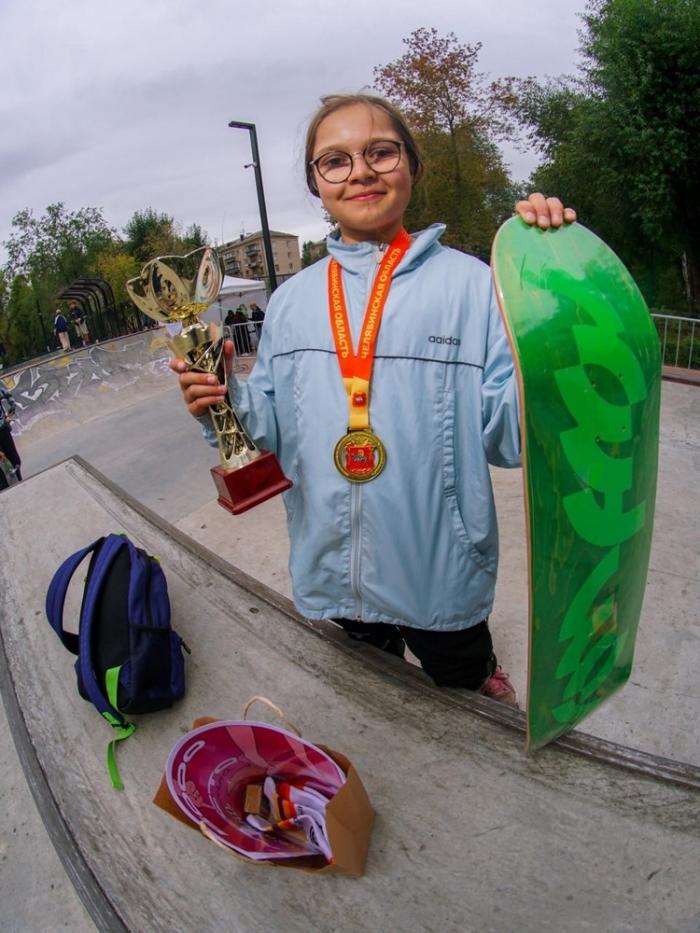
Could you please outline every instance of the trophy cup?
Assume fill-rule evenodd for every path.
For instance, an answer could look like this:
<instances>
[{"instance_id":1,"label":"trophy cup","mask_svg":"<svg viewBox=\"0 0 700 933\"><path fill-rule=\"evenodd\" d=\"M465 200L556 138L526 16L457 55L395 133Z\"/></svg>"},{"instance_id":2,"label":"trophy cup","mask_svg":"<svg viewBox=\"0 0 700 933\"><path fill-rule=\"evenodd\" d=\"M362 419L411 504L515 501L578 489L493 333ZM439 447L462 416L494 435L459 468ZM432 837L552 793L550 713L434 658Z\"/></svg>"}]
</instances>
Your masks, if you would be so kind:
<instances>
[{"instance_id":1,"label":"trophy cup","mask_svg":"<svg viewBox=\"0 0 700 933\"><path fill-rule=\"evenodd\" d=\"M216 375L221 385L226 385L227 377L222 337L218 337L214 327L199 320L200 316L218 296L223 278L221 262L214 248L204 247L183 256L156 257L144 266L139 276L127 282L127 290L134 304L145 314L158 322L174 324L180 322L182 331L168 340L169 347L175 356L183 359L189 370ZM292 483L284 475L274 454L257 448L242 426L226 394L219 403L210 407L209 412L216 435L220 454L220 465L211 469L220 505L234 514L239 514L291 487Z\"/></svg>"}]
</instances>

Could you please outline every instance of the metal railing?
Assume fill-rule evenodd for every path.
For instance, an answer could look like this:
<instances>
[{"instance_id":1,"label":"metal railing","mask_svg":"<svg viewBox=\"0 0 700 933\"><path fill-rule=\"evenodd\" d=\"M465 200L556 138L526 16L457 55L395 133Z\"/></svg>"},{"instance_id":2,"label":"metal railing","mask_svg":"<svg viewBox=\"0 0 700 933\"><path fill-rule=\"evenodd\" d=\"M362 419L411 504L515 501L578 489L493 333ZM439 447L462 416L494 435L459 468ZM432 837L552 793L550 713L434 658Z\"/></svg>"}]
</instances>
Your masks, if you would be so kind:
<instances>
[{"instance_id":1,"label":"metal railing","mask_svg":"<svg viewBox=\"0 0 700 933\"><path fill-rule=\"evenodd\" d=\"M662 361L664 365L690 369L700 369L700 339L695 340L696 326L700 324L699 319L654 313L652 315L661 344L661 351Z\"/></svg>"}]
</instances>

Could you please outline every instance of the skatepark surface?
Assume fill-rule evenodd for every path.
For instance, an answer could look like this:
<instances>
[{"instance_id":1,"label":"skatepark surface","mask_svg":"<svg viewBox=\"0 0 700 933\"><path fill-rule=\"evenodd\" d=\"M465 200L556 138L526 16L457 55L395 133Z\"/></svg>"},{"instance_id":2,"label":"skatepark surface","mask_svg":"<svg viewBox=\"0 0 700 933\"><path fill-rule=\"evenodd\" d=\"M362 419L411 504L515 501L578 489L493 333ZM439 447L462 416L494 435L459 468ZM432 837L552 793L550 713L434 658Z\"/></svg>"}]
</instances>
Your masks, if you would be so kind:
<instances>
[{"instance_id":1,"label":"skatepark surface","mask_svg":"<svg viewBox=\"0 0 700 933\"><path fill-rule=\"evenodd\" d=\"M698 479L700 475L700 394L694 386L663 383L660 476L650 574L630 683L564 741L530 757L524 755L523 715L471 694L435 690L417 668L346 642L330 623L310 625L297 617L289 601L285 519L278 499L234 519L216 505L209 469L217 459L182 406L155 333L124 339L131 349L77 354L55 368L60 374L26 410L17 439L27 481L2 493L0 515L4 560L0 576L4 653L2 690L10 722L0 727L0 794L9 817L3 829L0 872L3 930L504 930L700 930L700 898L696 885L700 799L700 639L696 622L700 582ZM279 703L310 739L335 747L353 760L378 814L365 878L323 877L242 865L150 805L170 747L200 714L238 719L247 698L261 692ZM162 559L169 581L175 626L194 650L188 664L188 695L173 710L146 717L119 755L126 791L112 792L102 764L108 729L76 693L70 659L42 616L47 582L63 557L102 534L121 529ZM526 681L527 581L521 471L494 471L502 554L492 627L498 656L523 697ZM13 389L18 404L41 383L28 374ZM18 744L27 778L22 773L9 733Z\"/></svg>"}]
</instances>

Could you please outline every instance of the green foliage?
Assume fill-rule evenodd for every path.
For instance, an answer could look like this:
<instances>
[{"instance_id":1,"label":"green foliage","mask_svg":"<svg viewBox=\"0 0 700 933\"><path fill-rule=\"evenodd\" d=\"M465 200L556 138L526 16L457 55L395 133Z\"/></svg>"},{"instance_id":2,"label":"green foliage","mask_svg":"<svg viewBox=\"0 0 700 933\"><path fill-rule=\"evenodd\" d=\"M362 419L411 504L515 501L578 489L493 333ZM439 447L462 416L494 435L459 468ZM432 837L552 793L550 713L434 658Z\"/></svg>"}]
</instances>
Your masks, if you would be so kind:
<instances>
[{"instance_id":1,"label":"green foliage","mask_svg":"<svg viewBox=\"0 0 700 933\"><path fill-rule=\"evenodd\" d=\"M375 86L398 106L406 117L423 151L426 169L424 178L418 185L406 216L406 224L415 231L438 220L448 224L443 242L488 258L491 240L501 221L512 212L515 191L494 141L509 133L509 124L499 103L500 87L489 85L477 69L480 44L461 44L452 32L441 38L436 30L420 28L404 40L407 52L394 62L374 69Z\"/></svg>"},{"instance_id":2,"label":"green foliage","mask_svg":"<svg viewBox=\"0 0 700 933\"><path fill-rule=\"evenodd\" d=\"M327 255L327 249L325 240L319 242L305 241L302 246L301 264L302 268L306 268Z\"/></svg>"},{"instance_id":3,"label":"green foliage","mask_svg":"<svg viewBox=\"0 0 700 933\"><path fill-rule=\"evenodd\" d=\"M29 208L19 212L12 220L12 233L4 245L9 259L1 272L7 299L4 306L0 334L11 361L44 352L53 342L53 313L57 294L61 288L76 278L91 275L97 255L114 242L114 234L97 208L83 208L69 213L61 202L48 206L44 215L38 219Z\"/></svg>"},{"instance_id":4,"label":"green foliage","mask_svg":"<svg viewBox=\"0 0 700 933\"><path fill-rule=\"evenodd\" d=\"M37 218L29 208L21 211L13 218L11 235L4 245L9 259L0 272L0 341L6 346L8 363L13 363L45 352L54 345L53 319L60 292L77 278L102 278L111 286L117 306L127 301L125 286L127 280L137 275L143 263L154 256L169 253L184 253L206 244L206 234L196 222L182 233L171 217L148 208L134 214L126 229L128 239L125 244L107 224L99 208L83 208L69 213L61 202L48 206L43 216ZM116 333L121 324L115 319L107 330Z\"/></svg>"},{"instance_id":5,"label":"green foliage","mask_svg":"<svg viewBox=\"0 0 700 933\"><path fill-rule=\"evenodd\" d=\"M96 254L113 240L114 234L105 221L99 208L84 208L68 213L63 203L59 202L48 206L44 215L37 219L29 208L21 211L12 219L13 231L9 239L3 243L9 256L4 270L5 278L10 280L18 274L33 278L50 276L67 281L82 274Z\"/></svg>"},{"instance_id":6,"label":"green foliage","mask_svg":"<svg viewBox=\"0 0 700 933\"><path fill-rule=\"evenodd\" d=\"M150 207L143 210L135 212L124 228L126 251L142 264L157 256L187 253L207 244L207 234L196 222L182 232L172 216L158 212Z\"/></svg>"},{"instance_id":7,"label":"green foliage","mask_svg":"<svg viewBox=\"0 0 700 933\"><path fill-rule=\"evenodd\" d=\"M150 207L143 210L135 212L124 228L125 242L126 251L142 264L159 255L165 255L175 253L177 239L174 218L164 213L159 213Z\"/></svg>"},{"instance_id":8,"label":"green foliage","mask_svg":"<svg viewBox=\"0 0 700 933\"><path fill-rule=\"evenodd\" d=\"M700 312L700 4L695 0L590 0L583 21L582 48L584 59L580 81L564 80L542 84L533 81L521 82L513 108L542 152L545 161L533 178L537 187L555 192L578 209L581 218L615 248L637 275L650 303L658 304L676 299L683 289L683 269L689 309Z\"/></svg>"},{"instance_id":9,"label":"green foliage","mask_svg":"<svg viewBox=\"0 0 700 933\"><path fill-rule=\"evenodd\" d=\"M199 224L194 223L184 231L183 237L183 244L186 250L191 251L208 245L208 235Z\"/></svg>"},{"instance_id":10,"label":"green foliage","mask_svg":"<svg viewBox=\"0 0 700 933\"><path fill-rule=\"evenodd\" d=\"M35 293L27 279L21 275L16 275L11 284L7 306L11 313L3 314L0 324L0 341L5 345L10 360L27 358L39 351L45 350L52 329L46 320L40 319Z\"/></svg>"},{"instance_id":11,"label":"green foliage","mask_svg":"<svg viewBox=\"0 0 700 933\"><path fill-rule=\"evenodd\" d=\"M137 277L141 268L141 263L133 256L118 248L112 247L106 249L95 258L95 269L99 277L103 279L110 285L116 304L120 305L130 299L126 290L126 283L129 279Z\"/></svg>"}]
</instances>

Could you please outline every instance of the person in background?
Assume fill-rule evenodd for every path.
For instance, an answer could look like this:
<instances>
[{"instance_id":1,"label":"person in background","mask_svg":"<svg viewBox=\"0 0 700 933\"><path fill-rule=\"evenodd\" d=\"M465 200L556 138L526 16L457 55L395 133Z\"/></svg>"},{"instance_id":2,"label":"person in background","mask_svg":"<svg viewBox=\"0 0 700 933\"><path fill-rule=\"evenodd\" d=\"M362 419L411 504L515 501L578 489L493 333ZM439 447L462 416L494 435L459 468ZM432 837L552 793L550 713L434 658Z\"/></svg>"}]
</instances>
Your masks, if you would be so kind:
<instances>
[{"instance_id":1,"label":"person in background","mask_svg":"<svg viewBox=\"0 0 700 933\"><path fill-rule=\"evenodd\" d=\"M250 306L251 314L251 319L255 324L256 331L259 343L265 316L264 311L253 301Z\"/></svg>"},{"instance_id":2,"label":"person in background","mask_svg":"<svg viewBox=\"0 0 700 933\"><path fill-rule=\"evenodd\" d=\"M68 323L65 316L59 307L55 312L54 325L54 332L60 343L61 347L65 352L71 349L70 339L68 331Z\"/></svg>"},{"instance_id":3,"label":"person in background","mask_svg":"<svg viewBox=\"0 0 700 933\"><path fill-rule=\"evenodd\" d=\"M5 457L9 463L14 474L18 481L21 481L21 460L12 436L11 422L16 412L16 405L10 392L0 382L0 456ZM4 471L0 470L0 489L7 488L8 484Z\"/></svg>"},{"instance_id":4,"label":"person in background","mask_svg":"<svg viewBox=\"0 0 700 933\"><path fill-rule=\"evenodd\" d=\"M84 347L90 342L88 329L85 320L83 312L80 305L74 301L69 304L69 311L70 317L78 338Z\"/></svg>"},{"instance_id":5,"label":"person in background","mask_svg":"<svg viewBox=\"0 0 700 933\"><path fill-rule=\"evenodd\" d=\"M251 347L248 330L248 318L246 312L247 310L245 304L239 305L234 314L234 342L237 354L249 354L251 351Z\"/></svg>"}]
</instances>

